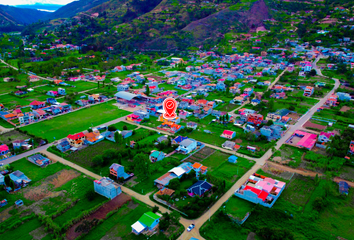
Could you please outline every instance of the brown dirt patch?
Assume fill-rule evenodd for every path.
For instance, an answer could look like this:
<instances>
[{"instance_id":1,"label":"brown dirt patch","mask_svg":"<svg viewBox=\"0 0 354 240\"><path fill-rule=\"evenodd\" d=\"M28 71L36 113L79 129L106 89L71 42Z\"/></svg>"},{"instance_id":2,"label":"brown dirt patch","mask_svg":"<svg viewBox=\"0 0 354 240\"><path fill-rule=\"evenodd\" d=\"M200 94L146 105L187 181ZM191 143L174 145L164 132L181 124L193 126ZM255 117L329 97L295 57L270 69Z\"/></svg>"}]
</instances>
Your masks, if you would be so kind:
<instances>
[{"instance_id":1,"label":"brown dirt patch","mask_svg":"<svg viewBox=\"0 0 354 240\"><path fill-rule=\"evenodd\" d=\"M215 150L211 148L207 147L205 147L199 151L197 152L203 155L207 156L215 152Z\"/></svg>"},{"instance_id":2,"label":"brown dirt patch","mask_svg":"<svg viewBox=\"0 0 354 240\"><path fill-rule=\"evenodd\" d=\"M326 126L325 126L318 124L313 123L309 121L308 121L302 126L305 128L313 128L321 130L324 130L328 127Z\"/></svg>"},{"instance_id":3,"label":"brown dirt patch","mask_svg":"<svg viewBox=\"0 0 354 240\"><path fill-rule=\"evenodd\" d=\"M34 201L38 201L42 199L51 195L52 193L50 190L54 189L61 186L67 182L79 176L81 174L74 170L68 170L64 169L44 179L42 184L38 186L33 186L25 188L23 192L25 198Z\"/></svg>"},{"instance_id":4,"label":"brown dirt patch","mask_svg":"<svg viewBox=\"0 0 354 240\"><path fill-rule=\"evenodd\" d=\"M289 113L288 116L289 117L293 120L290 121L290 124L295 124L300 117L300 115L296 113Z\"/></svg>"},{"instance_id":5,"label":"brown dirt patch","mask_svg":"<svg viewBox=\"0 0 354 240\"><path fill-rule=\"evenodd\" d=\"M235 143L238 144L242 143L242 139L237 139L236 138Z\"/></svg>"},{"instance_id":6,"label":"brown dirt patch","mask_svg":"<svg viewBox=\"0 0 354 240\"><path fill-rule=\"evenodd\" d=\"M343 106L340 110L342 112L346 112L351 109L351 108L347 106Z\"/></svg>"},{"instance_id":7,"label":"brown dirt patch","mask_svg":"<svg viewBox=\"0 0 354 240\"><path fill-rule=\"evenodd\" d=\"M73 240L80 236L82 232L75 232L76 227L80 225L83 221L83 220L87 220L89 221L95 219L104 219L108 213L120 207L129 201L131 201L131 197L130 196L123 193L121 193L121 194L113 199L106 203L89 216L77 223L70 227L67 231L66 236L67 234L67 239L72 240Z\"/></svg>"}]
</instances>

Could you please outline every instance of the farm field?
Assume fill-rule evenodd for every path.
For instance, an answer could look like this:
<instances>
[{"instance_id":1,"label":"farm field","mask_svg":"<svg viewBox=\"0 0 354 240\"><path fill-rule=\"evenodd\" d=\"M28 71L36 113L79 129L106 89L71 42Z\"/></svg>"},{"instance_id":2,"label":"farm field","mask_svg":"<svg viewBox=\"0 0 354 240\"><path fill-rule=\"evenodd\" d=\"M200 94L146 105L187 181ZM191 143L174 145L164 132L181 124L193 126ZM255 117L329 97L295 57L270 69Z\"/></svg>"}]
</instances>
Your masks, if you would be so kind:
<instances>
[{"instance_id":1,"label":"farm field","mask_svg":"<svg viewBox=\"0 0 354 240\"><path fill-rule=\"evenodd\" d=\"M146 239L146 236L142 235L136 235L131 232L131 225L135 223L145 212L151 211L150 207L143 204L131 202L132 203L126 204L115 213L109 217L101 224L87 234L84 239L90 240L90 239L94 240L103 238L105 236L109 239L122 239L135 240ZM163 233L159 232L148 239L157 240L161 240L168 239Z\"/></svg>"},{"instance_id":2,"label":"farm field","mask_svg":"<svg viewBox=\"0 0 354 240\"><path fill-rule=\"evenodd\" d=\"M55 141L57 139L61 139L65 137L69 134L73 134L82 131L86 130L90 127L97 126L121 117L128 114L129 112L119 109L115 106L111 104L113 102L109 101L101 104L80 110L74 112L48 120L21 128L23 130L42 138L44 138L51 142Z\"/></svg>"},{"instance_id":3,"label":"farm field","mask_svg":"<svg viewBox=\"0 0 354 240\"><path fill-rule=\"evenodd\" d=\"M338 192L338 184L320 178L317 185L314 179L295 175L290 181L286 181L287 185L285 190L271 209L261 206L250 204L254 206L251 215L241 227L231 221L221 210L223 207L213 216L210 222L207 222L202 226L200 234L208 239L227 239L231 236L239 236L239 239L246 239L249 232L255 232L262 227L267 227L272 228L276 221L278 229L285 228L291 233L288 234L293 234L295 239L330 239L334 236L339 236L350 240L354 230L350 226L352 219L347 217L353 214L354 203L352 201L354 193L351 188L348 196L341 196ZM243 203L235 204L233 198L237 201L244 201L233 196L226 204L226 213L242 214L253 208L246 208L247 203ZM280 180L282 179L260 171L261 174ZM326 205L319 205L315 203L321 200L325 201ZM313 214L316 214L316 218L313 218ZM255 239L261 239L258 235Z\"/></svg>"}]
</instances>

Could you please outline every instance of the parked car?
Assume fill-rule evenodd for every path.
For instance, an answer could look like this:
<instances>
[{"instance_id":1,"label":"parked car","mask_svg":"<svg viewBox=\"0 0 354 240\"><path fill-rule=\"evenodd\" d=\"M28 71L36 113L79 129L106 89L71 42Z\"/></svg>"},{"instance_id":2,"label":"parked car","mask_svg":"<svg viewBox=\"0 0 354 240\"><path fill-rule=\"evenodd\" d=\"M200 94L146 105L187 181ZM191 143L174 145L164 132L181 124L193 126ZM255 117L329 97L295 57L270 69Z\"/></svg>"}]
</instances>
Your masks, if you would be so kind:
<instances>
[{"instance_id":1,"label":"parked car","mask_svg":"<svg viewBox=\"0 0 354 240\"><path fill-rule=\"evenodd\" d=\"M189 232L195 227L195 224L191 224L187 229L188 233Z\"/></svg>"}]
</instances>

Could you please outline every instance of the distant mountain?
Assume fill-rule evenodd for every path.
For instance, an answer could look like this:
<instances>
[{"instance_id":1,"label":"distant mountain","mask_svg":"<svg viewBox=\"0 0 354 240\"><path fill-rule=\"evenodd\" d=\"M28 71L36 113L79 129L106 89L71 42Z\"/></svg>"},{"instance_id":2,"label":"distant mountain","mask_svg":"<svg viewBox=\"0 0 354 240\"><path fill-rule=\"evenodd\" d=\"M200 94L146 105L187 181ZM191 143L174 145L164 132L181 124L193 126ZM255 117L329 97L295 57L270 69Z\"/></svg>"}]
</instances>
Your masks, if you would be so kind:
<instances>
[{"instance_id":1,"label":"distant mountain","mask_svg":"<svg viewBox=\"0 0 354 240\"><path fill-rule=\"evenodd\" d=\"M88 10L101 4L108 1L109 0L78 0L80 1L75 1L68 4L60 8L56 11L55 12L48 15L47 15L46 19L66 18L69 18L74 16L78 13L88 11Z\"/></svg>"},{"instance_id":2,"label":"distant mountain","mask_svg":"<svg viewBox=\"0 0 354 240\"><path fill-rule=\"evenodd\" d=\"M40 11L33 9L23 8L19 8L11 6L0 5L0 24L1 26L5 26L11 24L16 24L14 25L23 24L29 24L37 21L41 19L42 19L49 14L48 12Z\"/></svg>"},{"instance_id":3,"label":"distant mountain","mask_svg":"<svg viewBox=\"0 0 354 240\"><path fill-rule=\"evenodd\" d=\"M22 8L35 9L44 11L48 11L53 12L57 10L62 7L64 6L62 5L52 4L48 4L36 3L35 4L27 5L15 5L15 7Z\"/></svg>"}]
</instances>

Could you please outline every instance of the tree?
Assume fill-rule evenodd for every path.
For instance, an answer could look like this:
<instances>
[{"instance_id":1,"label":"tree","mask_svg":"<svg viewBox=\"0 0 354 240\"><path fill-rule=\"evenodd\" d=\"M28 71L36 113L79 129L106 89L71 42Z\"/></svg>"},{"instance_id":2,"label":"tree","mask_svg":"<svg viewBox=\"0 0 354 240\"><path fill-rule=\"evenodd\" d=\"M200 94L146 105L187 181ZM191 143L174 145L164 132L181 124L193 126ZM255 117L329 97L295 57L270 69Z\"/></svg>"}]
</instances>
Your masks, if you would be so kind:
<instances>
[{"instance_id":1,"label":"tree","mask_svg":"<svg viewBox=\"0 0 354 240\"><path fill-rule=\"evenodd\" d=\"M270 99L268 103L269 112L270 110L271 112L274 111L274 99Z\"/></svg>"},{"instance_id":2,"label":"tree","mask_svg":"<svg viewBox=\"0 0 354 240\"><path fill-rule=\"evenodd\" d=\"M13 191L15 188L15 183L12 179L9 184L9 185L12 189Z\"/></svg>"},{"instance_id":3,"label":"tree","mask_svg":"<svg viewBox=\"0 0 354 240\"><path fill-rule=\"evenodd\" d=\"M158 212L159 208L159 207L155 205L152 209L153 214L154 213Z\"/></svg>"},{"instance_id":4,"label":"tree","mask_svg":"<svg viewBox=\"0 0 354 240\"><path fill-rule=\"evenodd\" d=\"M312 69L309 73L310 76L316 76L317 73L315 69Z\"/></svg>"},{"instance_id":5,"label":"tree","mask_svg":"<svg viewBox=\"0 0 354 240\"><path fill-rule=\"evenodd\" d=\"M93 167L94 166L101 166L103 164L103 160L102 155L99 155L95 156L92 160Z\"/></svg>"},{"instance_id":6,"label":"tree","mask_svg":"<svg viewBox=\"0 0 354 240\"><path fill-rule=\"evenodd\" d=\"M5 178L5 184L6 186L10 186L10 182L12 181L9 175L6 175Z\"/></svg>"},{"instance_id":7,"label":"tree","mask_svg":"<svg viewBox=\"0 0 354 240\"><path fill-rule=\"evenodd\" d=\"M123 127L123 130L128 130L128 128L125 124Z\"/></svg>"},{"instance_id":8,"label":"tree","mask_svg":"<svg viewBox=\"0 0 354 240\"><path fill-rule=\"evenodd\" d=\"M94 190L92 189L91 189L85 193L85 198L89 201L93 201L97 195L96 194Z\"/></svg>"},{"instance_id":9,"label":"tree","mask_svg":"<svg viewBox=\"0 0 354 240\"><path fill-rule=\"evenodd\" d=\"M176 190L179 186L180 184L180 182L178 178L173 178L175 179L170 180L169 184L169 188Z\"/></svg>"},{"instance_id":10,"label":"tree","mask_svg":"<svg viewBox=\"0 0 354 240\"><path fill-rule=\"evenodd\" d=\"M110 125L109 127L108 125L108 131L116 131L117 129L114 125Z\"/></svg>"},{"instance_id":11,"label":"tree","mask_svg":"<svg viewBox=\"0 0 354 240\"><path fill-rule=\"evenodd\" d=\"M149 96L150 94L150 89L148 85L146 85L146 95Z\"/></svg>"},{"instance_id":12,"label":"tree","mask_svg":"<svg viewBox=\"0 0 354 240\"><path fill-rule=\"evenodd\" d=\"M268 120L266 124L266 126L270 126L274 124L275 123L271 120Z\"/></svg>"}]
</instances>

